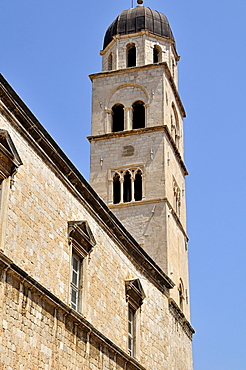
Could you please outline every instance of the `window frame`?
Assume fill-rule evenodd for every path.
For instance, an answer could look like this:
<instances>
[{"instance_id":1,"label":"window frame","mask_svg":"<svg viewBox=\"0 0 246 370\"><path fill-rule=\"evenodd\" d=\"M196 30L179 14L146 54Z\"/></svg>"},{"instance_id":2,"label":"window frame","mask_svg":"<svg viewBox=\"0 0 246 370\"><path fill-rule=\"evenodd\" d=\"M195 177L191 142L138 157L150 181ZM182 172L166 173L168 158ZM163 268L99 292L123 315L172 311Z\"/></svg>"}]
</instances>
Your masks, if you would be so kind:
<instances>
[{"instance_id":1,"label":"window frame","mask_svg":"<svg viewBox=\"0 0 246 370\"><path fill-rule=\"evenodd\" d=\"M137 164L133 167L124 167L109 170L109 182L108 197L110 205L117 205L133 203L137 203L143 201L145 198L144 176L145 170L145 164ZM125 181L125 177L128 173L130 176L130 181L126 190ZM124 194L127 189L132 199L128 199ZM138 186L136 187L135 181L137 175ZM141 177L141 185L140 181L139 177ZM115 194L116 189L118 193ZM129 185L131 189L128 189ZM117 184L115 183L117 179ZM138 192L141 191L141 194Z\"/></svg>"},{"instance_id":2,"label":"window frame","mask_svg":"<svg viewBox=\"0 0 246 370\"><path fill-rule=\"evenodd\" d=\"M153 64L162 62L162 49L159 45L155 44L153 48Z\"/></svg>"},{"instance_id":3,"label":"window frame","mask_svg":"<svg viewBox=\"0 0 246 370\"><path fill-rule=\"evenodd\" d=\"M114 53L110 52L107 59L107 65L108 71L114 70L113 69L113 54Z\"/></svg>"},{"instance_id":4,"label":"window frame","mask_svg":"<svg viewBox=\"0 0 246 370\"><path fill-rule=\"evenodd\" d=\"M185 297L184 294L185 294L184 285L182 279L180 278L178 287L179 301L179 306L182 311L184 310Z\"/></svg>"},{"instance_id":5,"label":"window frame","mask_svg":"<svg viewBox=\"0 0 246 370\"><path fill-rule=\"evenodd\" d=\"M128 307L128 353L131 357L135 357L136 355L136 315L137 311L129 302Z\"/></svg>"},{"instance_id":6,"label":"window frame","mask_svg":"<svg viewBox=\"0 0 246 370\"><path fill-rule=\"evenodd\" d=\"M78 312L83 312L86 304L87 298L87 285L88 257L93 247L95 246L96 242L87 221L84 220L80 221L68 221L68 238L69 244L71 248L70 267L70 281L69 296L68 300L71 308ZM73 278L73 257L79 262L78 271L78 285L74 284L72 280ZM77 294L77 302L73 308L72 296L72 288Z\"/></svg>"},{"instance_id":7,"label":"window frame","mask_svg":"<svg viewBox=\"0 0 246 370\"><path fill-rule=\"evenodd\" d=\"M132 129L141 129L146 127L146 118L145 103L141 100L136 100L132 105Z\"/></svg>"},{"instance_id":8,"label":"window frame","mask_svg":"<svg viewBox=\"0 0 246 370\"><path fill-rule=\"evenodd\" d=\"M13 183L13 179L17 172L19 167L23 164L14 144L7 130L0 129L0 156L2 159L0 162L0 179L1 183L0 196L0 249L4 252L5 244L5 240L7 227L8 213L8 206L10 191L12 187Z\"/></svg>"},{"instance_id":9,"label":"window frame","mask_svg":"<svg viewBox=\"0 0 246 370\"><path fill-rule=\"evenodd\" d=\"M146 297L139 278L135 278L133 279L129 279L125 280L126 299L127 305L127 348L129 356L135 358L139 358L140 346L140 308L143 303L144 298Z\"/></svg>"},{"instance_id":10,"label":"window frame","mask_svg":"<svg viewBox=\"0 0 246 370\"><path fill-rule=\"evenodd\" d=\"M112 115L112 124L111 131L112 133L121 132L125 130L125 113L124 109L125 109L124 105L120 103L116 103L118 104L114 104L111 109Z\"/></svg>"},{"instance_id":11,"label":"window frame","mask_svg":"<svg viewBox=\"0 0 246 370\"><path fill-rule=\"evenodd\" d=\"M137 52L135 43L128 43L126 47L126 64L127 68L134 67L136 67L137 63Z\"/></svg>"},{"instance_id":12,"label":"window frame","mask_svg":"<svg viewBox=\"0 0 246 370\"><path fill-rule=\"evenodd\" d=\"M181 192L179 187L174 177L173 178L173 208L177 216L180 218L181 214Z\"/></svg>"},{"instance_id":13,"label":"window frame","mask_svg":"<svg viewBox=\"0 0 246 370\"><path fill-rule=\"evenodd\" d=\"M82 275L83 275L82 271L83 259L81 259L73 250L72 254L71 263L71 268L70 289L70 300L71 308L78 312L80 311L81 296L82 284ZM74 283L74 273L76 273L77 277L77 281L78 282ZM77 261L77 270L74 269L74 260ZM76 294L75 302L73 302L73 292Z\"/></svg>"}]
</instances>

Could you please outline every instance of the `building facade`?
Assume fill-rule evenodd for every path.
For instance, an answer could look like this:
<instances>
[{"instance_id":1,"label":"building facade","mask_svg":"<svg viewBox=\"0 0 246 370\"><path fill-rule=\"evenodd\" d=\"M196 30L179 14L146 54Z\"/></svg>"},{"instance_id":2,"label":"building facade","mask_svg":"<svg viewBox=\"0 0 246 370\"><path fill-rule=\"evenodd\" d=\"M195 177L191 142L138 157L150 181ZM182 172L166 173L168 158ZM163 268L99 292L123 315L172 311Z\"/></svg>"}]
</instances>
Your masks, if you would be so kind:
<instances>
[{"instance_id":1,"label":"building facade","mask_svg":"<svg viewBox=\"0 0 246 370\"><path fill-rule=\"evenodd\" d=\"M0 297L0 369L75 369L96 370L171 369L175 370L192 369L192 336L194 331L190 323L187 244L184 177L187 173L184 161L182 117L186 116L177 89L177 67L178 57L172 32L164 15L143 6L139 0L137 7L123 12L106 32L102 54L103 72L91 75L93 83L92 134L89 138L91 145L91 186L82 176L4 78L0 76Z\"/></svg>"}]
</instances>

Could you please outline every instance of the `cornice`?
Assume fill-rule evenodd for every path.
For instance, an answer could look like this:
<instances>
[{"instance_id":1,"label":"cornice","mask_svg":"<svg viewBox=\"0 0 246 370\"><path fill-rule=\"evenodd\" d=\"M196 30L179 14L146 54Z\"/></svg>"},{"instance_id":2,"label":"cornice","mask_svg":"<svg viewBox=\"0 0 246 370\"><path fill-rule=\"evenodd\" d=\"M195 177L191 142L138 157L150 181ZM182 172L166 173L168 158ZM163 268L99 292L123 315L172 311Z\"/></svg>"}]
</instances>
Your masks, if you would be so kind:
<instances>
[{"instance_id":1,"label":"cornice","mask_svg":"<svg viewBox=\"0 0 246 370\"><path fill-rule=\"evenodd\" d=\"M128 34L120 35L118 34L113 36L113 38L109 44L107 45L105 49L101 50L100 51L100 55L105 55L107 52L113 45L116 41L118 39L129 39L133 37L143 36L144 35L152 37L161 41L165 40L164 41L172 45L175 52L175 56L176 60L179 60L180 58L177 53L175 45L175 41L171 39L166 37L160 36L154 34L148 30L141 30L143 31Z\"/></svg>"},{"instance_id":2,"label":"cornice","mask_svg":"<svg viewBox=\"0 0 246 370\"><path fill-rule=\"evenodd\" d=\"M175 301L171 298L169 298L169 310L173 316L178 322L185 333L189 338L191 341L192 339L192 337L195 332L194 328L192 327L190 323L186 318L184 314Z\"/></svg>"},{"instance_id":3,"label":"cornice","mask_svg":"<svg viewBox=\"0 0 246 370\"><path fill-rule=\"evenodd\" d=\"M71 309L69 306L62 301L36 280L29 275L22 269L18 266L13 263L14 262L1 252L0 253L0 271L6 271L14 277L26 287L31 290L31 292L38 295L48 302L52 306L56 309L59 309L66 318L82 328L86 332L93 336L95 340L102 344L109 350L114 352L118 356L126 363L130 364L132 369L137 370L147 370L138 361L131 357L119 347L115 344L98 330L89 322L85 318L84 316ZM32 295L33 294L29 295L29 299L32 299Z\"/></svg>"},{"instance_id":4,"label":"cornice","mask_svg":"<svg viewBox=\"0 0 246 370\"><path fill-rule=\"evenodd\" d=\"M74 195L81 200L83 204L104 229L116 242L123 252L126 253L137 266L149 279L158 289L168 296L168 290L173 288L175 284L161 269L141 247L128 231L124 227L117 218L110 210L78 170L48 133L37 119L0 73L0 98L5 106L2 112L8 119L35 149L41 156L45 158L56 173Z\"/></svg>"},{"instance_id":5,"label":"cornice","mask_svg":"<svg viewBox=\"0 0 246 370\"><path fill-rule=\"evenodd\" d=\"M179 217L173 208L171 204L167 198L165 198L165 200L170 211L174 218L176 222L183 234L187 241L188 243L189 239L189 238L187 234L185 229L182 224Z\"/></svg>"},{"instance_id":6,"label":"cornice","mask_svg":"<svg viewBox=\"0 0 246 370\"><path fill-rule=\"evenodd\" d=\"M177 146L171 135L167 125L164 125L164 130L170 142L174 152L176 158L182 170L184 176L189 175L188 171L181 156Z\"/></svg>"},{"instance_id":7,"label":"cornice","mask_svg":"<svg viewBox=\"0 0 246 370\"><path fill-rule=\"evenodd\" d=\"M162 198L143 199L140 201L135 201L123 203L114 204L110 204L108 205L109 209L112 209L132 207L140 206L144 204L149 204L165 202L167 205L177 224L187 241L189 241L189 238L184 227L183 228L182 222L181 222L179 217L173 208L167 197L164 197Z\"/></svg>"},{"instance_id":8,"label":"cornice","mask_svg":"<svg viewBox=\"0 0 246 370\"><path fill-rule=\"evenodd\" d=\"M93 83L94 78L95 79L100 78L108 76L118 75L132 72L141 71L152 69L160 68L160 67L164 68L165 71L172 90L178 106L181 114L184 119L186 117L186 113L179 94L174 80L172 76L171 72L166 62L159 62L161 63L148 64L146 65L130 67L118 70L105 71L92 74L89 75L89 77Z\"/></svg>"},{"instance_id":9,"label":"cornice","mask_svg":"<svg viewBox=\"0 0 246 370\"><path fill-rule=\"evenodd\" d=\"M92 82L94 78L95 79L105 77L109 75L118 75L127 73L132 72L140 71L145 70L158 68L162 67L167 63L165 62L161 62L159 63L149 64L145 65L129 67L115 70L105 71L93 73L89 75L89 79L90 78Z\"/></svg>"},{"instance_id":10,"label":"cornice","mask_svg":"<svg viewBox=\"0 0 246 370\"><path fill-rule=\"evenodd\" d=\"M138 129L119 131L121 132L113 132L104 134L96 135L92 135L87 137L87 138L89 142L94 141L102 140L107 139L123 137L134 135L139 135L140 133L143 134L158 131L163 131L164 127L165 126L156 126L152 127L147 127Z\"/></svg>"},{"instance_id":11,"label":"cornice","mask_svg":"<svg viewBox=\"0 0 246 370\"><path fill-rule=\"evenodd\" d=\"M151 133L149 132L163 131L165 132L169 140L174 151L175 156L180 166L184 176L188 175L188 172L177 147L170 133L167 125L163 125L161 126L147 127L139 129L121 131L119 132L114 132L105 134L89 136L86 138L90 141L89 142L102 140L116 138L122 137L126 137L132 135L147 134Z\"/></svg>"}]
</instances>

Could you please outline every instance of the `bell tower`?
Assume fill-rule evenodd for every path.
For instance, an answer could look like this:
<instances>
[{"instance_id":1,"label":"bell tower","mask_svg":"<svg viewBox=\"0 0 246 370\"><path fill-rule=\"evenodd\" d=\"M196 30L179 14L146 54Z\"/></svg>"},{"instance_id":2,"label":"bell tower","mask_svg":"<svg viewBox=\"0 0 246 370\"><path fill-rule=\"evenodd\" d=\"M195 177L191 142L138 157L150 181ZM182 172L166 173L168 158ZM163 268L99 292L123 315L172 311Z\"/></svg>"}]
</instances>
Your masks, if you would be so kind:
<instances>
[{"instance_id":1,"label":"bell tower","mask_svg":"<svg viewBox=\"0 0 246 370\"><path fill-rule=\"evenodd\" d=\"M178 57L174 37L166 17L161 13L144 6L142 0L138 0L137 6L122 12L107 29L101 54L102 58L102 72L89 75L92 82L92 132L89 138L91 145L91 159L90 178L91 184L112 211L155 262L175 282L175 287L170 293L184 313L189 320L189 304L188 259L186 225L186 205L185 178L187 171L184 161L183 120L185 113L178 91Z\"/></svg>"}]
</instances>

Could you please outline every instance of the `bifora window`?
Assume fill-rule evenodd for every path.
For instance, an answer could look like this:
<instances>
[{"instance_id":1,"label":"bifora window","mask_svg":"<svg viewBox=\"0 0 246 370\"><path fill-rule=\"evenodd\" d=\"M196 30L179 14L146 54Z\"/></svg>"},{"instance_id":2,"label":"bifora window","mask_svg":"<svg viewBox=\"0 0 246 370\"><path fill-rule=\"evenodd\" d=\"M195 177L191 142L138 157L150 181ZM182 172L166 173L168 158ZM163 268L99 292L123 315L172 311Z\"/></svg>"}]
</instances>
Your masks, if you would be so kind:
<instances>
[{"instance_id":1,"label":"bifora window","mask_svg":"<svg viewBox=\"0 0 246 370\"><path fill-rule=\"evenodd\" d=\"M144 103L141 101L137 101L132 105L133 111L133 122L132 127L133 129L144 128L145 126L145 110Z\"/></svg>"},{"instance_id":2,"label":"bifora window","mask_svg":"<svg viewBox=\"0 0 246 370\"><path fill-rule=\"evenodd\" d=\"M142 169L129 169L122 171L118 171L113 174L113 204L132 202L130 201L141 201L143 197L142 180Z\"/></svg>"},{"instance_id":3,"label":"bifora window","mask_svg":"<svg viewBox=\"0 0 246 370\"><path fill-rule=\"evenodd\" d=\"M124 106L121 104L115 104L112 108L112 132L116 132L123 131L124 129Z\"/></svg>"}]
</instances>

